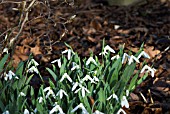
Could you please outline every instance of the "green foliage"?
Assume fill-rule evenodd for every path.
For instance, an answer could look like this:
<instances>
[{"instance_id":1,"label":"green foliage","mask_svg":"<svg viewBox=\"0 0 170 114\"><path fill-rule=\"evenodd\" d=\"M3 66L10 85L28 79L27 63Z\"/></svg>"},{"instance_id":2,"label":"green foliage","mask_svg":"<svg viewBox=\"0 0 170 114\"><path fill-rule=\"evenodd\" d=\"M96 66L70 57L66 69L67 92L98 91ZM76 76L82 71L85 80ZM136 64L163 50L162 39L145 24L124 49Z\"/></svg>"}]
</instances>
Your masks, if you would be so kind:
<instances>
[{"instance_id":1,"label":"green foliage","mask_svg":"<svg viewBox=\"0 0 170 114\"><path fill-rule=\"evenodd\" d=\"M131 92L148 77L148 73L145 73L140 79L139 76L143 71L137 69L137 63L140 55L142 51L142 47L140 50L135 56L130 56L124 53L122 48L118 53L119 54L114 54L114 50L109 46L105 46L103 41L103 48L101 54L102 58L101 63L98 59L98 57L91 54L90 58L80 58L77 53L74 52L68 44L66 44L70 49L63 51L62 55L59 59L52 62L52 68L45 68L49 72L53 79L49 79L49 86L41 85L38 94L34 95L36 90L28 84L36 72L42 80L42 78L37 68L38 63L31 59L27 64L27 68L24 68L24 61L19 64L14 76L11 80L0 80L0 111L3 112L7 111L18 114L28 110L37 114L45 114L49 113L51 114L56 112L63 113L69 113L73 112L78 114L79 113L94 113L95 110L105 113L116 113L122 107L129 107L127 100L129 97L129 92ZM4 69L4 65L8 57L7 58L7 54L0 62L2 63L0 67L1 71ZM25 94L21 96L21 92ZM16 76L20 79L15 78ZM125 104L122 106L123 102ZM79 108L78 110L75 108Z\"/></svg>"}]
</instances>

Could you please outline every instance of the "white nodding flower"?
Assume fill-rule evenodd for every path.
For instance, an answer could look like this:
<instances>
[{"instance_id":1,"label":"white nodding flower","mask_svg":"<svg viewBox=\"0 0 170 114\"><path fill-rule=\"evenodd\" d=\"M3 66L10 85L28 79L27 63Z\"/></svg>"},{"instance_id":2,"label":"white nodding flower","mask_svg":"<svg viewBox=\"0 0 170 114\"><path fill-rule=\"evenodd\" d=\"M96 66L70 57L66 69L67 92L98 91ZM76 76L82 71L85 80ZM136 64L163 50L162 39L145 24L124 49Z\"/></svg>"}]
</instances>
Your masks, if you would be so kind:
<instances>
[{"instance_id":1,"label":"white nodding flower","mask_svg":"<svg viewBox=\"0 0 170 114\"><path fill-rule=\"evenodd\" d=\"M43 97L38 97L38 102L41 103L43 102Z\"/></svg>"},{"instance_id":2,"label":"white nodding flower","mask_svg":"<svg viewBox=\"0 0 170 114\"><path fill-rule=\"evenodd\" d=\"M6 73L4 78L7 82L8 78L10 81L13 77L14 75L16 79L20 79L16 76L15 75L11 70L10 70L7 75Z\"/></svg>"},{"instance_id":3,"label":"white nodding flower","mask_svg":"<svg viewBox=\"0 0 170 114\"><path fill-rule=\"evenodd\" d=\"M129 96L129 90L126 90L126 96Z\"/></svg>"},{"instance_id":4,"label":"white nodding flower","mask_svg":"<svg viewBox=\"0 0 170 114\"><path fill-rule=\"evenodd\" d=\"M66 77L68 81L72 83L72 78L71 80L70 76L66 73L65 72L60 80L61 83Z\"/></svg>"},{"instance_id":5,"label":"white nodding flower","mask_svg":"<svg viewBox=\"0 0 170 114\"><path fill-rule=\"evenodd\" d=\"M10 114L8 110L6 110L6 111L1 114Z\"/></svg>"},{"instance_id":6,"label":"white nodding flower","mask_svg":"<svg viewBox=\"0 0 170 114\"><path fill-rule=\"evenodd\" d=\"M3 53L7 53L8 55L8 48L4 48L3 51Z\"/></svg>"},{"instance_id":7,"label":"white nodding flower","mask_svg":"<svg viewBox=\"0 0 170 114\"><path fill-rule=\"evenodd\" d=\"M86 81L90 80L92 82L90 83L95 83L94 80L89 76L91 75L86 75L82 80L83 82Z\"/></svg>"},{"instance_id":8,"label":"white nodding flower","mask_svg":"<svg viewBox=\"0 0 170 114\"><path fill-rule=\"evenodd\" d=\"M46 87L43 91L43 92L47 92L46 96L46 100L50 95L52 95L54 99L55 97L55 95L52 89L50 88L52 87Z\"/></svg>"},{"instance_id":9,"label":"white nodding flower","mask_svg":"<svg viewBox=\"0 0 170 114\"><path fill-rule=\"evenodd\" d=\"M92 114L103 114L105 113L98 111L100 110L94 110L96 111Z\"/></svg>"},{"instance_id":10,"label":"white nodding flower","mask_svg":"<svg viewBox=\"0 0 170 114\"><path fill-rule=\"evenodd\" d=\"M28 109L25 109L24 112L24 114L29 114L29 113Z\"/></svg>"},{"instance_id":11,"label":"white nodding flower","mask_svg":"<svg viewBox=\"0 0 170 114\"><path fill-rule=\"evenodd\" d=\"M126 114L126 113L121 107L116 114L121 114L124 113L122 114ZM122 113L121 113L121 112L122 112Z\"/></svg>"},{"instance_id":12,"label":"white nodding flower","mask_svg":"<svg viewBox=\"0 0 170 114\"><path fill-rule=\"evenodd\" d=\"M128 59L130 59L130 56L126 53L124 53L122 59L122 64Z\"/></svg>"},{"instance_id":13,"label":"white nodding flower","mask_svg":"<svg viewBox=\"0 0 170 114\"><path fill-rule=\"evenodd\" d=\"M105 55L109 53L106 51L109 51L113 53L115 53L115 51L108 45L104 47L104 51L98 55Z\"/></svg>"},{"instance_id":14,"label":"white nodding flower","mask_svg":"<svg viewBox=\"0 0 170 114\"><path fill-rule=\"evenodd\" d=\"M121 107L125 107L124 106L127 108L129 108L129 104L127 98L126 100L126 96L123 96L121 100Z\"/></svg>"},{"instance_id":15,"label":"white nodding flower","mask_svg":"<svg viewBox=\"0 0 170 114\"><path fill-rule=\"evenodd\" d=\"M52 110L50 110L49 114L52 114L56 112L60 112L57 114L65 114L60 106L56 103L55 102L54 108L53 106Z\"/></svg>"},{"instance_id":16,"label":"white nodding flower","mask_svg":"<svg viewBox=\"0 0 170 114\"><path fill-rule=\"evenodd\" d=\"M74 108L71 112L72 113L76 112L78 109L82 109L82 114L89 114L82 103L79 104L79 105Z\"/></svg>"},{"instance_id":17,"label":"white nodding flower","mask_svg":"<svg viewBox=\"0 0 170 114\"><path fill-rule=\"evenodd\" d=\"M129 59L128 65L132 64L133 62L134 59L137 63L140 63L138 59L139 58L134 57L136 56L131 55Z\"/></svg>"},{"instance_id":18,"label":"white nodding flower","mask_svg":"<svg viewBox=\"0 0 170 114\"><path fill-rule=\"evenodd\" d=\"M76 82L73 84L72 91L74 91L76 89L79 84L80 83Z\"/></svg>"},{"instance_id":19,"label":"white nodding flower","mask_svg":"<svg viewBox=\"0 0 170 114\"><path fill-rule=\"evenodd\" d=\"M25 97L27 95L25 93L21 92L20 92L18 97Z\"/></svg>"},{"instance_id":20,"label":"white nodding flower","mask_svg":"<svg viewBox=\"0 0 170 114\"><path fill-rule=\"evenodd\" d=\"M74 93L78 93L81 89L82 95L82 97L85 97L85 92L90 93L90 91L86 88L80 84L78 84L80 88L75 91ZM74 91L75 90L77 86L75 88L74 86L74 90L72 87L72 91Z\"/></svg>"},{"instance_id":21,"label":"white nodding flower","mask_svg":"<svg viewBox=\"0 0 170 114\"><path fill-rule=\"evenodd\" d=\"M155 69L152 68L147 65L145 65L142 69L140 73L143 73L146 69L148 73L150 71L151 72L151 76L154 77Z\"/></svg>"},{"instance_id":22,"label":"white nodding flower","mask_svg":"<svg viewBox=\"0 0 170 114\"><path fill-rule=\"evenodd\" d=\"M30 73L33 73L34 72L38 74L39 72L37 68L38 67L33 66L32 67L28 69L29 74Z\"/></svg>"},{"instance_id":23,"label":"white nodding flower","mask_svg":"<svg viewBox=\"0 0 170 114\"><path fill-rule=\"evenodd\" d=\"M95 76L94 75L93 79L95 82L99 82L99 79Z\"/></svg>"},{"instance_id":24,"label":"white nodding flower","mask_svg":"<svg viewBox=\"0 0 170 114\"><path fill-rule=\"evenodd\" d=\"M74 62L72 64L73 68L72 66L71 71L76 70L74 69L79 69L81 67Z\"/></svg>"},{"instance_id":25,"label":"white nodding flower","mask_svg":"<svg viewBox=\"0 0 170 114\"><path fill-rule=\"evenodd\" d=\"M97 64L95 60L94 61L93 57L89 57L89 58L86 62L86 66L90 64L91 62L97 66Z\"/></svg>"},{"instance_id":26,"label":"white nodding flower","mask_svg":"<svg viewBox=\"0 0 170 114\"><path fill-rule=\"evenodd\" d=\"M69 49L64 51L63 50L62 54L68 53L67 57L69 61L71 58L71 53L75 54L74 53L71 49Z\"/></svg>"},{"instance_id":27,"label":"white nodding flower","mask_svg":"<svg viewBox=\"0 0 170 114\"><path fill-rule=\"evenodd\" d=\"M141 57L142 56L146 58L150 59L150 56L144 51L142 51L138 56L137 58L140 59Z\"/></svg>"},{"instance_id":28,"label":"white nodding flower","mask_svg":"<svg viewBox=\"0 0 170 114\"><path fill-rule=\"evenodd\" d=\"M35 66L38 66L39 64L33 59L32 58L28 64L28 69L31 65Z\"/></svg>"},{"instance_id":29,"label":"white nodding flower","mask_svg":"<svg viewBox=\"0 0 170 114\"><path fill-rule=\"evenodd\" d=\"M111 60L119 59L121 57L118 55L116 55L112 57Z\"/></svg>"},{"instance_id":30,"label":"white nodding flower","mask_svg":"<svg viewBox=\"0 0 170 114\"><path fill-rule=\"evenodd\" d=\"M116 94L114 93L109 97L106 99L109 100L112 98L116 99L118 102L118 98Z\"/></svg>"},{"instance_id":31,"label":"white nodding flower","mask_svg":"<svg viewBox=\"0 0 170 114\"><path fill-rule=\"evenodd\" d=\"M62 89L61 89L57 92L56 96L60 96L60 99L64 98L63 97L63 95L68 96L68 94Z\"/></svg>"},{"instance_id":32,"label":"white nodding flower","mask_svg":"<svg viewBox=\"0 0 170 114\"><path fill-rule=\"evenodd\" d=\"M58 64L59 69L61 66L61 59L57 59L51 62L53 64L57 62Z\"/></svg>"}]
</instances>

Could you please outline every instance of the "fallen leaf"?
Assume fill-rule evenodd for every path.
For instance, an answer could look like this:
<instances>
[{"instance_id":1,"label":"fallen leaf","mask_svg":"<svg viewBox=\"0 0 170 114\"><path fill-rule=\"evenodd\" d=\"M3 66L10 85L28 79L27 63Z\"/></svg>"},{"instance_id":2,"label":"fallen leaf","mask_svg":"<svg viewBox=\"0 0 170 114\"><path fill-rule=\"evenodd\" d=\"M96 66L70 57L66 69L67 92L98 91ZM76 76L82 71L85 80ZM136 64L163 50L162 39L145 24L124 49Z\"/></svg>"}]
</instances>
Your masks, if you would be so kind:
<instances>
[{"instance_id":1,"label":"fallen leaf","mask_svg":"<svg viewBox=\"0 0 170 114\"><path fill-rule=\"evenodd\" d=\"M35 55L42 54L41 50L40 52L40 47L36 45L35 47L31 48L30 52L34 54Z\"/></svg>"},{"instance_id":2,"label":"fallen leaf","mask_svg":"<svg viewBox=\"0 0 170 114\"><path fill-rule=\"evenodd\" d=\"M153 58L160 53L160 50L153 49L155 48L152 46L149 47L147 47L143 50L148 54L149 54L150 57Z\"/></svg>"}]
</instances>

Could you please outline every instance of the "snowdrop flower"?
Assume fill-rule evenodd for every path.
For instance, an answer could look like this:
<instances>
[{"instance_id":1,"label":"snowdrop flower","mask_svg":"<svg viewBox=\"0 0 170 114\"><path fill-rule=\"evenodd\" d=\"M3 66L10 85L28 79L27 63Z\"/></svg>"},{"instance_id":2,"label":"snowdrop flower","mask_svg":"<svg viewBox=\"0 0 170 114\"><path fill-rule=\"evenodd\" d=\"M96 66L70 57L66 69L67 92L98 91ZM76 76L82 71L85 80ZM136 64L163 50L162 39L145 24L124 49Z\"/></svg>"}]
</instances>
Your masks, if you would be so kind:
<instances>
[{"instance_id":1,"label":"snowdrop flower","mask_svg":"<svg viewBox=\"0 0 170 114\"><path fill-rule=\"evenodd\" d=\"M79 105L74 108L71 112L72 113L73 113L79 109L82 109L82 114L89 114L82 103L79 104Z\"/></svg>"},{"instance_id":2,"label":"snowdrop flower","mask_svg":"<svg viewBox=\"0 0 170 114\"><path fill-rule=\"evenodd\" d=\"M74 62L72 63L73 67L72 66L71 71L76 70L74 69L79 69L80 68L79 65L78 65Z\"/></svg>"},{"instance_id":3,"label":"snowdrop flower","mask_svg":"<svg viewBox=\"0 0 170 114\"><path fill-rule=\"evenodd\" d=\"M120 26L118 25L114 25L114 29L116 30L120 28Z\"/></svg>"},{"instance_id":4,"label":"snowdrop flower","mask_svg":"<svg viewBox=\"0 0 170 114\"><path fill-rule=\"evenodd\" d=\"M69 95L62 89L61 89L57 92L56 96L60 96L60 99L64 98L63 97L63 93L66 97L67 96Z\"/></svg>"},{"instance_id":5,"label":"snowdrop flower","mask_svg":"<svg viewBox=\"0 0 170 114\"><path fill-rule=\"evenodd\" d=\"M146 52L142 51L138 56L137 58L140 59L142 55L143 56L146 58L150 59L150 57Z\"/></svg>"},{"instance_id":6,"label":"snowdrop flower","mask_svg":"<svg viewBox=\"0 0 170 114\"><path fill-rule=\"evenodd\" d=\"M33 63L34 66L38 66L39 64L33 59L32 58L28 64L28 69Z\"/></svg>"},{"instance_id":7,"label":"snowdrop flower","mask_svg":"<svg viewBox=\"0 0 170 114\"><path fill-rule=\"evenodd\" d=\"M118 55L116 55L112 57L111 60L119 59L121 57Z\"/></svg>"},{"instance_id":8,"label":"snowdrop flower","mask_svg":"<svg viewBox=\"0 0 170 114\"><path fill-rule=\"evenodd\" d=\"M28 109L25 109L24 112L24 114L29 114L29 113Z\"/></svg>"},{"instance_id":9,"label":"snowdrop flower","mask_svg":"<svg viewBox=\"0 0 170 114\"><path fill-rule=\"evenodd\" d=\"M10 114L8 110L6 110L6 111L1 114Z\"/></svg>"},{"instance_id":10,"label":"snowdrop flower","mask_svg":"<svg viewBox=\"0 0 170 114\"><path fill-rule=\"evenodd\" d=\"M4 48L3 51L3 53L7 53L8 55L8 48Z\"/></svg>"},{"instance_id":11,"label":"snowdrop flower","mask_svg":"<svg viewBox=\"0 0 170 114\"><path fill-rule=\"evenodd\" d=\"M65 114L60 106L56 103L55 104L53 108L49 113L50 114L52 114L59 111L59 113L57 114Z\"/></svg>"},{"instance_id":12,"label":"snowdrop flower","mask_svg":"<svg viewBox=\"0 0 170 114\"><path fill-rule=\"evenodd\" d=\"M126 90L126 96L129 96L129 90Z\"/></svg>"},{"instance_id":13,"label":"snowdrop flower","mask_svg":"<svg viewBox=\"0 0 170 114\"><path fill-rule=\"evenodd\" d=\"M114 93L109 97L108 96L107 100L110 100L112 97L118 101L118 98L116 94Z\"/></svg>"},{"instance_id":14,"label":"snowdrop flower","mask_svg":"<svg viewBox=\"0 0 170 114\"><path fill-rule=\"evenodd\" d=\"M52 87L47 87L42 91L47 92L48 90L48 93L46 95L46 100L51 94L55 99L55 95L52 89L50 88Z\"/></svg>"},{"instance_id":15,"label":"snowdrop flower","mask_svg":"<svg viewBox=\"0 0 170 114\"><path fill-rule=\"evenodd\" d=\"M68 79L66 80L70 80L68 81L72 83L72 79L70 77L67 73L64 73L64 74L60 80L61 83L66 77Z\"/></svg>"},{"instance_id":16,"label":"snowdrop flower","mask_svg":"<svg viewBox=\"0 0 170 114\"><path fill-rule=\"evenodd\" d=\"M26 95L24 94L26 93L20 92L18 97L22 97L21 96L25 97Z\"/></svg>"},{"instance_id":17,"label":"snowdrop flower","mask_svg":"<svg viewBox=\"0 0 170 114\"><path fill-rule=\"evenodd\" d=\"M14 75L16 79L20 79L16 76L15 75L15 74L10 70L7 75L6 73L4 78L7 82L8 78L10 81Z\"/></svg>"},{"instance_id":18,"label":"snowdrop flower","mask_svg":"<svg viewBox=\"0 0 170 114\"><path fill-rule=\"evenodd\" d=\"M43 99L43 97L38 97L38 102L41 103L42 103Z\"/></svg>"},{"instance_id":19,"label":"snowdrop flower","mask_svg":"<svg viewBox=\"0 0 170 114\"><path fill-rule=\"evenodd\" d=\"M128 59L131 57L126 53L124 53L123 56L122 60L122 64Z\"/></svg>"},{"instance_id":20,"label":"snowdrop flower","mask_svg":"<svg viewBox=\"0 0 170 114\"><path fill-rule=\"evenodd\" d=\"M64 51L63 50L62 54L68 53L67 57L69 61L71 58L71 53L75 54L74 53L71 49L69 49Z\"/></svg>"},{"instance_id":21,"label":"snowdrop flower","mask_svg":"<svg viewBox=\"0 0 170 114\"><path fill-rule=\"evenodd\" d=\"M89 58L86 62L86 66L90 64L91 62L97 66L97 64L95 60L94 61L93 57L89 57Z\"/></svg>"},{"instance_id":22,"label":"snowdrop flower","mask_svg":"<svg viewBox=\"0 0 170 114\"><path fill-rule=\"evenodd\" d=\"M121 108L120 108L117 113L117 114L121 114L121 112L124 114L126 114L126 112Z\"/></svg>"},{"instance_id":23,"label":"snowdrop flower","mask_svg":"<svg viewBox=\"0 0 170 114\"><path fill-rule=\"evenodd\" d=\"M91 75L86 75L82 80L83 82L86 81L90 80L92 82L90 83L95 83L94 80L89 76Z\"/></svg>"},{"instance_id":24,"label":"snowdrop flower","mask_svg":"<svg viewBox=\"0 0 170 114\"><path fill-rule=\"evenodd\" d=\"M109 52L115 53L115 52L109 45L105 46L104 51L98 55L105 55L109 53L106 51L111 51Z\"/></svg>"},{"instance_id":25,"label":"snowdrop flower","mask_svg":"<svg viewBox=\"0 0 170 114\"><path fill-rule=\"evenodd\" d=\"M125 107L124 106L127 108L129 108L129 104L127 98L126 100L126 96L123 96L121 100L121 107Z\"/></svg>"},{"instance_id":26,"label":"snowdrop flower","mask_svg":"<svg viewBox=\"0 0 170 114\"><path fill-rule=\"evenodd\" d=\"M59 69L61 66L61 59L57 59L51 62L53 64L57 62L58 64Z\"/></svg>"},{"instance_id":27,"label":"snowdrop flower","mask_svg":"<svg viewBox=\"0 0 170 114\"><path fill-rule=\"evenodd\" d=\"M95 75L93 78L94 81L99 82L99 80Z\"/></svg>"},{"instance_id":28,"label":"snowdrop flower","mask_svg":"<svg viewBox=\"0 0 170 114\"><path fill-rule=\"evenodd\" d=\"M134 60L138 63L140 63L138 59L139 58L134 57L136 56L131 55L129 59L128 65L130 65L133 61Z\"/></svg>"},{"instance_id":29,"label":"snowdrop flower","mask_svg":"<svg viewBox=\"0 0 170 114\"><path fill-rule=\"evenodd\" d=\"M80 83L76 82L73 84L72 91L74 91L79 84Z\"/></svg>"},{"instance_id":30,"label":"snowdrop flower","mask_svg":"<svg viewBox=\"0 0 170 114\"><path fill-rule=\"evenodd\" d=\"M73 92L75 90L77 86L81 87L74 92L74 93L78 93L81 89L82 93L82 97L85 97L85 92L90 93L90 91L86 88L77 82L73 85L72 90Z\"/></svg>"},{"instance_id":31,"label":"snowdrop flower","mask_svg":"<svg viewBox=\"0 0 170 114\"><path fill-rule=\"evenodd\" d=\"M140 73L143 73L147 68L147 72L151 71L149 72L151 72L151 76L154 77L155 69L153 69L147 65L145 65L142 69Z\"/></svg>"},{"instance_id":32,"label":"snowdrop flower","mask_svg":"<svg viewBox=\"0 0 170 114\"><path fill-rule=\"evenodd\" d=\"M81 87L74 92L74 93L78 93L78 91L82 90L82 97L85 97L85 92L90 93L90 91L86 88L83 86L79 86Z\"/></svg>"},{"instance_id":33,"label":"snowdrop flower","mask_svg":"<svg viewBox=\"0 0 170 114\"><path fill-rule=\"evenodd\" d=\"M37 68L38 67L33 66L27 70L29 71L27 72L33 73L34 72L38 74L39 72Z\"/></svg>"},{"instance_id":34,"label":"snowdrop flower","mask_svg":"<svg viewBox=\"0 0 170 114\"><path fill-rule=\"evenodd\" d=\"M92 114L105 114L97 110L94 110L96 111Z\"/></svg>"}]
</instances>

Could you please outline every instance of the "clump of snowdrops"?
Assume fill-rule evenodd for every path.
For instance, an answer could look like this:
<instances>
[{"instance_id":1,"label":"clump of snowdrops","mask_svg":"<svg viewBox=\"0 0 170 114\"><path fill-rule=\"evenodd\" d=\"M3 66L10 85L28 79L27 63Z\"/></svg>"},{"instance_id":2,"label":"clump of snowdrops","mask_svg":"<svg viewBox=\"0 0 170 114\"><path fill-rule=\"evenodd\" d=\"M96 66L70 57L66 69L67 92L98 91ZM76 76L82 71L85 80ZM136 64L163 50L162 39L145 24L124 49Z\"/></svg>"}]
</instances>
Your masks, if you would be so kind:
<instances>
[{"instance_id":1,"label":"clump of snowdrops","mask_svg":"<svg viewBox=\"0 0 170 114\"><path fill-rule=\"evenodd\" d=\"M37 66L39 65L34 59L30 58L26 64L26 69L24 66L24 62L20 63L15 73L13 73L10 69L7 74L6 72L1 73L0 88L0 112L4 114L18 114L22 113L27 114L53 114L57 113L62 114L103 114L118 114L122 113L126 114L122 107L129 108L129 102L128 104L129 95L136 87L146 79L148 75L154 76L155 70L144 63L139 68L140 58L144 58L148 59L150 58L148 54L144 52L142 48L135 55L131 55L123 52L123 49L120 49L119 52L115 52L110 46L103 43L103 47L102 52L98 55L91 54L91 56L87 58L80 58L76 52L74 52L70 46L66 44L69 48L67 50L63 51L61 57L51 62L52 66L53 67L45 69L52 75L53 81L49 78L49 86L42 84L39 90L38 95L35 95L35 91L33 87L28 84L35 73L40 76L41 80L43 77L38 70ZM2 72L8 56L8 54L1 59L0 64L0 72ZM97 56L103 56L101 61L99 61ZM139 77L142 73L144 76Z\"/></svg>"}]
</instances>

